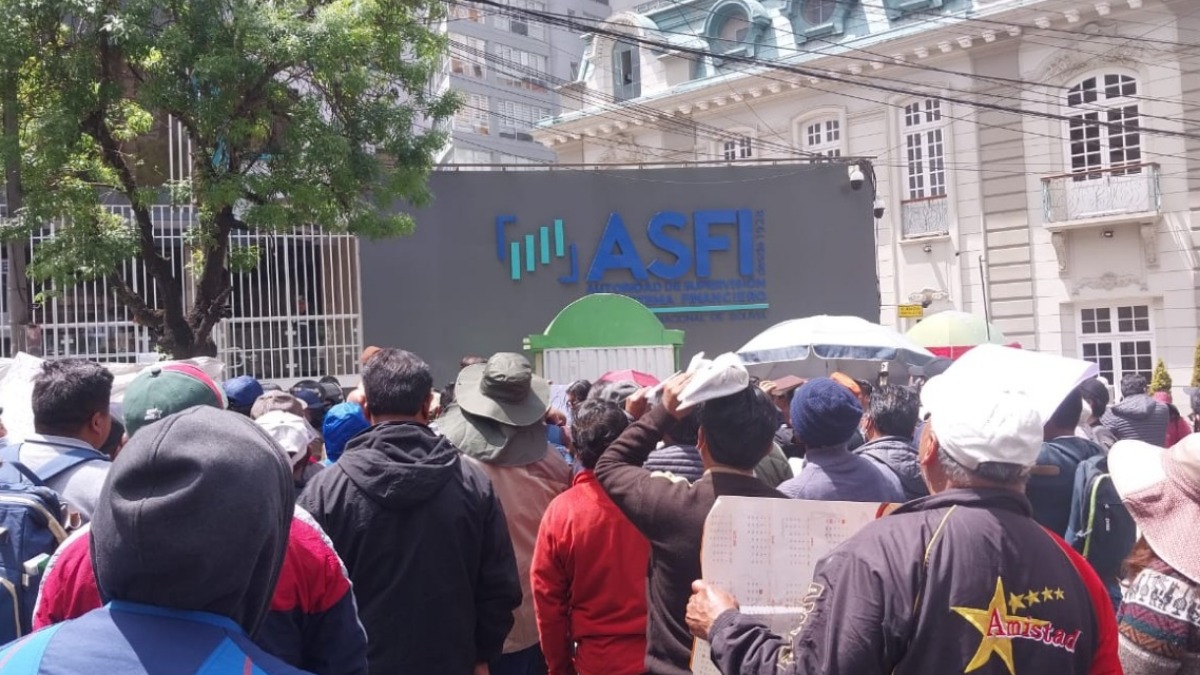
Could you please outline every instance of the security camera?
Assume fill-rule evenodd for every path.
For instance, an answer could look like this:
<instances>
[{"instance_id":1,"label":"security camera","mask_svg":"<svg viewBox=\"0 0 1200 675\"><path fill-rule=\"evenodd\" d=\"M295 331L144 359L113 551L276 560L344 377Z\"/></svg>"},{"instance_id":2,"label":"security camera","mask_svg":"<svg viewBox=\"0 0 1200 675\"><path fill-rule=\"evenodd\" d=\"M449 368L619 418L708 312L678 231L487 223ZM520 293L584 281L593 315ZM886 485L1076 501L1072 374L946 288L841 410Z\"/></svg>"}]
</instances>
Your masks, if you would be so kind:
<instances>
[{"instance_id":1,"label":"security camera","mask_svg":"<svg viewBox=\"0 0 1200 675\"><path fill-rule=\"evenodd\" d=\"M876 199L874 202L873 211L874 217L878 219L883 217L885 211L885 207L884 203L882 199Z\"/></svg>"},{"instance_id":2,"label":"security camera","mask_svg":"<svg viewBox=\"0 0 1200 675\"><path fill-rule=\"evenodd\" d=\"M848 169L848 174L850 182L851 188L855 190L861 189L864 183L865 179L864 175L861 169L858 165L850 165Z\"/></svg>"}]
</instances>

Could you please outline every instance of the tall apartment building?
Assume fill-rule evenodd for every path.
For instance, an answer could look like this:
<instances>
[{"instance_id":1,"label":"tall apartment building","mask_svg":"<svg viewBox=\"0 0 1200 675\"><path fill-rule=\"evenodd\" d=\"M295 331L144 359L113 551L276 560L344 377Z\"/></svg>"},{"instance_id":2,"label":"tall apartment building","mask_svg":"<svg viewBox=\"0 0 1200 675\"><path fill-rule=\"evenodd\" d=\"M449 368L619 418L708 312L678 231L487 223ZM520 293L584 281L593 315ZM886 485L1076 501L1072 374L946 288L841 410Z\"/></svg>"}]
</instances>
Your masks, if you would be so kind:
<instances>
[{"instance_id":1,"label":"tall apartment building","mask_svg":"<svg viewBox=\"0 0 1200 675\"><path fill-rule=\"evenodd\" d=\"M452 149L446 161L456 164L524 164L553 162L555 153L532 139L531 130L536 124L560 113L558 86L577 79L585 45L578 32L551 26L525 16L463 1L451 5L448 26L450 45L449 68L451 88L461 94L464 104L453 123ZM509 0L511 7L597 21L610 14L608 0Z\"/></svg>"},{"instance_id":2,"label":"tall apartment building","mask_svg":"<svg viewBox=\"0 0 1200 675\"><path fill-rule=\"evenodd\" d=\"M1029 348L1093 360L1111 382L1130 372L1148 373L1163 358L1177 386L1189 384L1197 339L1200 245L1200 69L1195 50L1200 34L1197 3L1165 0L653 0L613 16L590 37L591 73L574 87L618 102L575 109L542 126L534 135L555 151L560 162L613 163L680 161L732 162L840 156L871 158L885 215L876 221L878 270L846 270L846 274L879 274L883 322L906 330L915 320L898 317L898 305L916 303L989 315L1007 337ZM847 226L806 221L801 203L793 226L811 228Z\"/></svg>"}]
</instances>

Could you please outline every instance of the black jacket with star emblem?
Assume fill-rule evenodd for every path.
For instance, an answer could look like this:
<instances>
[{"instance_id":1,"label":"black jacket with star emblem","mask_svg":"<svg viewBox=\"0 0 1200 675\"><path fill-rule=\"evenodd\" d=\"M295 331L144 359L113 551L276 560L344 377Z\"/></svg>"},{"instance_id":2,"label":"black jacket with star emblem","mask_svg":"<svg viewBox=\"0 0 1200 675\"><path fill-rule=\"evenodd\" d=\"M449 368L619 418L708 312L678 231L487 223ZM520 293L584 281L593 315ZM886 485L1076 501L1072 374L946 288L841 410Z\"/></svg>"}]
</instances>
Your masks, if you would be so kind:
<instances>
[{"instance_id":1,"label":"black jacket with star emblem","mask_svg":"<svg viewBox=\"0 0 1200 675\"><path fill-rule=\"evenodd\" d=\"M1030 505L1023 495L1003 490L952 490L905 504L892 514L869 525L817 564L798 627L786 639L775 635L756 620L732 610L720 615L710 633L714 662L725 675L811 674L838 675L969 673L976 675L1056 675L1121 673L1116 654L1116 625L1104 588L1087 564L1032 519Z\"/></svg>"}]
</instances>

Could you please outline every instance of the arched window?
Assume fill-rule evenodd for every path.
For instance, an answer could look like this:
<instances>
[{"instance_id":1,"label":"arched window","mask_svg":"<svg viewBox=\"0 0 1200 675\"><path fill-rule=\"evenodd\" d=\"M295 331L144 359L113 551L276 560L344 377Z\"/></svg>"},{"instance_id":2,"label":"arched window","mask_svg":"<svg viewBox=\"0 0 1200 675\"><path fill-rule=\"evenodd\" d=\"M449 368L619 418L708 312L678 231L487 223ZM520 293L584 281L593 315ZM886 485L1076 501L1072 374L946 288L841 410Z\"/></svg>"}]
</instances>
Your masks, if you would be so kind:
<instances>
[{"instance_id":1,"label":"arched window","mask_svg":"<svg viewBox=\"0 0 1200 675\"><path fill-rule=\"evenodd\" d=\"M718 51L726 51L737 47L748 38L751 25L745 9L735 5L726 5L716 23L717 29L714 36L718 42Z\"/></svg>"},{"instance_id":2,"label":"arched window","mask_svg":"<svg viewBox=\"0 0 1200 675\"><path fill-rule=\"evenodd\" d=\"M618 100L627 100L636 98L640 96L640 56L638 47L634 44L623 41L617 41L613 49L612 61L613 95Z\"/></svg>"},{"instance_id":3,"label":"arched window","mask_svg":"<svg viewBox=\"0 0 1200 675\"><path fill-rule=\"evenodd\" d=\"M842 133L841 122L838 117L821 117L803 122L800 126L800 134L801 146L804 152L830 157L840 157L842 153Z\"/></svg>"},{"instance_id":4,"label":"arched window","mask_svg":"<svg viewBox=\"0 0 1200 675\"><path fill-rule=\"evenodd\" d=\"M1106 73L1085 78L1069 89L1067 97L1068 134L1067 155L1071 173L1081 174L1075 180L1089 180L1102 177L1106 173L1113 175L1139 174L1142 157L1141 139L1139 129L1138 85L1136 79L1128 75L1116 73Z\"/></svg>"},{"instance_id":5,"label":"arched window","mask_svg":"<svg viewBox=\"0 0 1200 675\"><path fill-rule=\"evenodd\" d=\"M751 56L755 54L759 40L770 23L770 18L766 10L758 0L720 0L713 7L704 27L704 34L712 51L721 55L741 54Z\"/></svg>"}]
</instances>

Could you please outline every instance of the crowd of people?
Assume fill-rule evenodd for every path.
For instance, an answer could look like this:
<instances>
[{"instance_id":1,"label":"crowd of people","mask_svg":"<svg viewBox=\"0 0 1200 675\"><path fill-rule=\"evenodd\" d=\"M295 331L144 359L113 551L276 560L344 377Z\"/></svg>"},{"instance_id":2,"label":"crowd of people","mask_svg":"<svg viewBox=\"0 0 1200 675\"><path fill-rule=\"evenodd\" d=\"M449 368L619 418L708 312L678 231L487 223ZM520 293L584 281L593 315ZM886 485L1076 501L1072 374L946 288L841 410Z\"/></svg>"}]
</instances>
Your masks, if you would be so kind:
<instances>
[{"instance_id":1,"label":"crowd of people","mask_svg":"<svg viewBox=\"0 0 1200 675\"><path fill-rule=\"evenodd\" d=\"M875 384L846 375L757 381L736 359L716 358L649 388L628 381L568 384L560 410L552 405L551 387L520 353L464 358L455 382L437 391L429 365L408 350L370 347L363 354L360 386L346 392L335 379L302 382L287 390L243 376L219 384L198 368L181 363L152 366L137 376L114 404L112 375L101 365L76 358L47 361L33 383L33 432L0 444L0 515L6 490L34 490L61 500L64 541L17 576L36 601L27 608L12 588L17 640L0 649L0 673L316 673L320 675L682 675L692 673L694 640L710 642L713 664L725 675L915 673L1200 674L1200 553L1189 528L1200 521L1200 436L1139 374L1124 377L1113 405L1105 382L1093 378L1064 393L1056 411L1044 419L1029 390L989 382L965 362L934 361L907 384ZM817 563L790 630L777 635L756 614L757 597L739 599L702 577L701 550L706 516L720 496L897 504Z\"/></svg>"}]
</instances>

